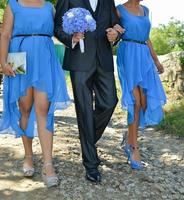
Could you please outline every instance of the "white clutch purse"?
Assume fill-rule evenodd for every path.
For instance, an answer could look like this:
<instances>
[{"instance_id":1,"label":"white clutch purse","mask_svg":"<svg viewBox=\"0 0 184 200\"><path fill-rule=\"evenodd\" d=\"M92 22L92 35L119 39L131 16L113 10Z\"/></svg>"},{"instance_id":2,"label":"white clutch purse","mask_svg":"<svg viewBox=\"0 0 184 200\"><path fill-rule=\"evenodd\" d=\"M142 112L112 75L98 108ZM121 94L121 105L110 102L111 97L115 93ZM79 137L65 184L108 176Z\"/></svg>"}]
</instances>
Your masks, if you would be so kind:
<instances>
[{"instance_id":1,"label":"white clutch purse","mask_svg":"<svg viewBox=\"0 0 184 200\"><path fill-rule=\"evenodd\" d=\"M26 52L18 52L16 53L8 53L7 63L9 63L12 67L15 73L18 74L26 74L27 65L26 58Z\"/></svg>"}]
</instances>

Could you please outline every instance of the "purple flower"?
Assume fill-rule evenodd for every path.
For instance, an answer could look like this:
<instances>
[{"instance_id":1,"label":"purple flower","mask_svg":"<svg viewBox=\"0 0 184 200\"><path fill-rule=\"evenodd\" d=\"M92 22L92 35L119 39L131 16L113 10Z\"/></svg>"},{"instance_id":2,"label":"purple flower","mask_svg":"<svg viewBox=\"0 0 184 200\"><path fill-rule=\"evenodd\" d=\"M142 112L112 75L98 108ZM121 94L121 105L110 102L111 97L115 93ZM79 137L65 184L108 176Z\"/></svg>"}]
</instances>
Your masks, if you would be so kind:
<instances>
[{"instance_id":1,"label":"purple flower","mask_svg":"<svg viewBox=\"0 0 184 200\"><path fill-rule=\"evenodd\" d=\"M68 34L72 35L73 33L78 32L83 33L89 31L91 32L96 30L96 22L93 18L90 12L87 10L83 8L75 8L68 10L64 15L62 19L63 21L62 25L63 27L63 31L67 33Z\"/></svg>"}]
</instances>

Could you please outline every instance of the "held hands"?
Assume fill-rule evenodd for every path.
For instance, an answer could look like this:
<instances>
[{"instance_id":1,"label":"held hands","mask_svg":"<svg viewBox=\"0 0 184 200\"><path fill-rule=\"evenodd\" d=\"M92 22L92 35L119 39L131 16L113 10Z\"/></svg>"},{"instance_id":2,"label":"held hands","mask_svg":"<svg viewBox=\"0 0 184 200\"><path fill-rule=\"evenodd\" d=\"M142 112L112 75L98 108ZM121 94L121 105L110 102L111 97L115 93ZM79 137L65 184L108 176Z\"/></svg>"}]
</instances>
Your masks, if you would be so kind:
<instances>
[{"instance_id":1,"label":"held hands","mask_svg":"<svg viewBox=\"0 0 184 200\"><path fill-rule=\"evenodd\" d=\"M112 28L115 29L117 31L121 34L123 34L125 31L124 27L123 29L119 24L117 24Z\"/></svg>"},{"instance_id":2,"label":"held hands","mask_svg":"<svg viewBox=\"0 0 184 200\"><path fill-rule=\"evenodd\" d=\"M125 32L125 28L124 30L120 25L116 24L113 28L109 28L106 30L107 34L107 39L108 37L109 42L114 42L118 39L119 35L119 34L123 34Z\"/></svg>"},{"instance_id":3,"label":"held hands","mask_svg":"<svg viewBox=\"0 0 184 200\"><path fill-rule=\"evenodd\" d=\"M84 39L84 33L74 33L72 39L72 41L75 43L77 43L81 40L79 39Z\"/></svg>"},{"instance_id":4,"label":"held hands","mask_svg":"<svg viewBox=\"0 0 184 200\"><path fill-rule=\"evenodd\" d=\"M118 36L118 32L112 28L107 28L109 29L106 29L108 41L111 42L115 42L117 40Z\"/></svg>"},{"instance_id":5,"label":"held hands","mask_svg":"<svg viewBox=\"0 0 184 200\"><path fill-rule=\"evenodd\" d=\"M159 74L160 74L164 73L164 69L162 64L157 60L155 63L156 66Z\"/></svg>"},{"instance_id":6,"label":"held hands","mask_svg":"<svg viewBox=\"0 0 184 200\"><path fill-rule=\"evenodd\" d=\"M3 65L2 70L3 74L5 74L7 76L11 76L15 77L15 72L13 70L11 65L7 63L8 64Z\"/></svg>"},{"instance_id":7,"label":"held hands","mask_svg":"<svg viewBox=\"0 0 184 200\"><path fill-rule=\"evenodd\" d=\"M124 30L120 25L116 24L113 28L109 28L106 30L107 34L107 39L108 37L109 42L115 42L118 38L118 33L123 34L125 32L125 28ZM72 39L73 43L77 43L81 40L79 39L84 39L85 37L84 33L74 33Z\"/></svg>"}]
</instances>

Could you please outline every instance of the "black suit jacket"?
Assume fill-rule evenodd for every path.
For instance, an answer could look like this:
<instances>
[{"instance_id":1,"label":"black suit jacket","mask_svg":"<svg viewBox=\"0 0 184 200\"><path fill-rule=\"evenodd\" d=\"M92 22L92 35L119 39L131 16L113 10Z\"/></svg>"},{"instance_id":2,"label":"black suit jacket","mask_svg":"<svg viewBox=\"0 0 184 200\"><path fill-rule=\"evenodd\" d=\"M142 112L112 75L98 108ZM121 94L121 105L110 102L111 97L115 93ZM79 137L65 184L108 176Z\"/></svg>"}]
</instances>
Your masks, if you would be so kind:
<instances>
[{"instance_id":1,"label":"black suit jacket","mask_svg":"<svg viewBox=\"0 0 184 200\"><path fill-rule=\"evenodd\" d=\"M89 71L93 65L96 55L99 59L101 67L106 71L114 71L113 63L113 59L111 46L109 41L107 40L106 31L107 28L112 27L119 22L118 16L117 16L115 7L114 0L98 0L98 8L96 14L92 11L89 0L58 0L56 5L55 26L55 30L54 30L56 38L58 38L62 43L66 45L66 49L64 58L63 69L73 71ZM91 13L95 19L97 23L97 27L96 31L92 32L86 32L84 42L85 44L85 53L81 54L79 44L76 45L74 49L72 49L72 36L71 36L62 31L62 17L70 8L80 7L88 9Z\"/></svg>"}]
</instances>

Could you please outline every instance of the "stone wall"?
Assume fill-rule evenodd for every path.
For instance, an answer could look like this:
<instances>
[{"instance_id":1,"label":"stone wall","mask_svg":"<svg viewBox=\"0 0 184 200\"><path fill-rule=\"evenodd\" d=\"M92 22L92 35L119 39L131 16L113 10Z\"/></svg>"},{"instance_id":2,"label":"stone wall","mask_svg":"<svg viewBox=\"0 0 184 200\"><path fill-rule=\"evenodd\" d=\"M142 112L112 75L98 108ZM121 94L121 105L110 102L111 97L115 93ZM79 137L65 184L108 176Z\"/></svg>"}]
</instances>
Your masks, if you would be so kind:
<instances>
[{"instance_id":1,"label":"stone wall","mask_svg":"<svg viewBox=\"0 0 184 200\"><path fill-rule=\"evenodd\" d=\"M169 89L174 89L179 92L184 93L184 66L182 66L180 61L180 57L183 57L184 59L184 52L173 52L159 57L160 62L163 64L165 71L161 76L162 81L167 83Z\"/></svg>"}]
</instances>

